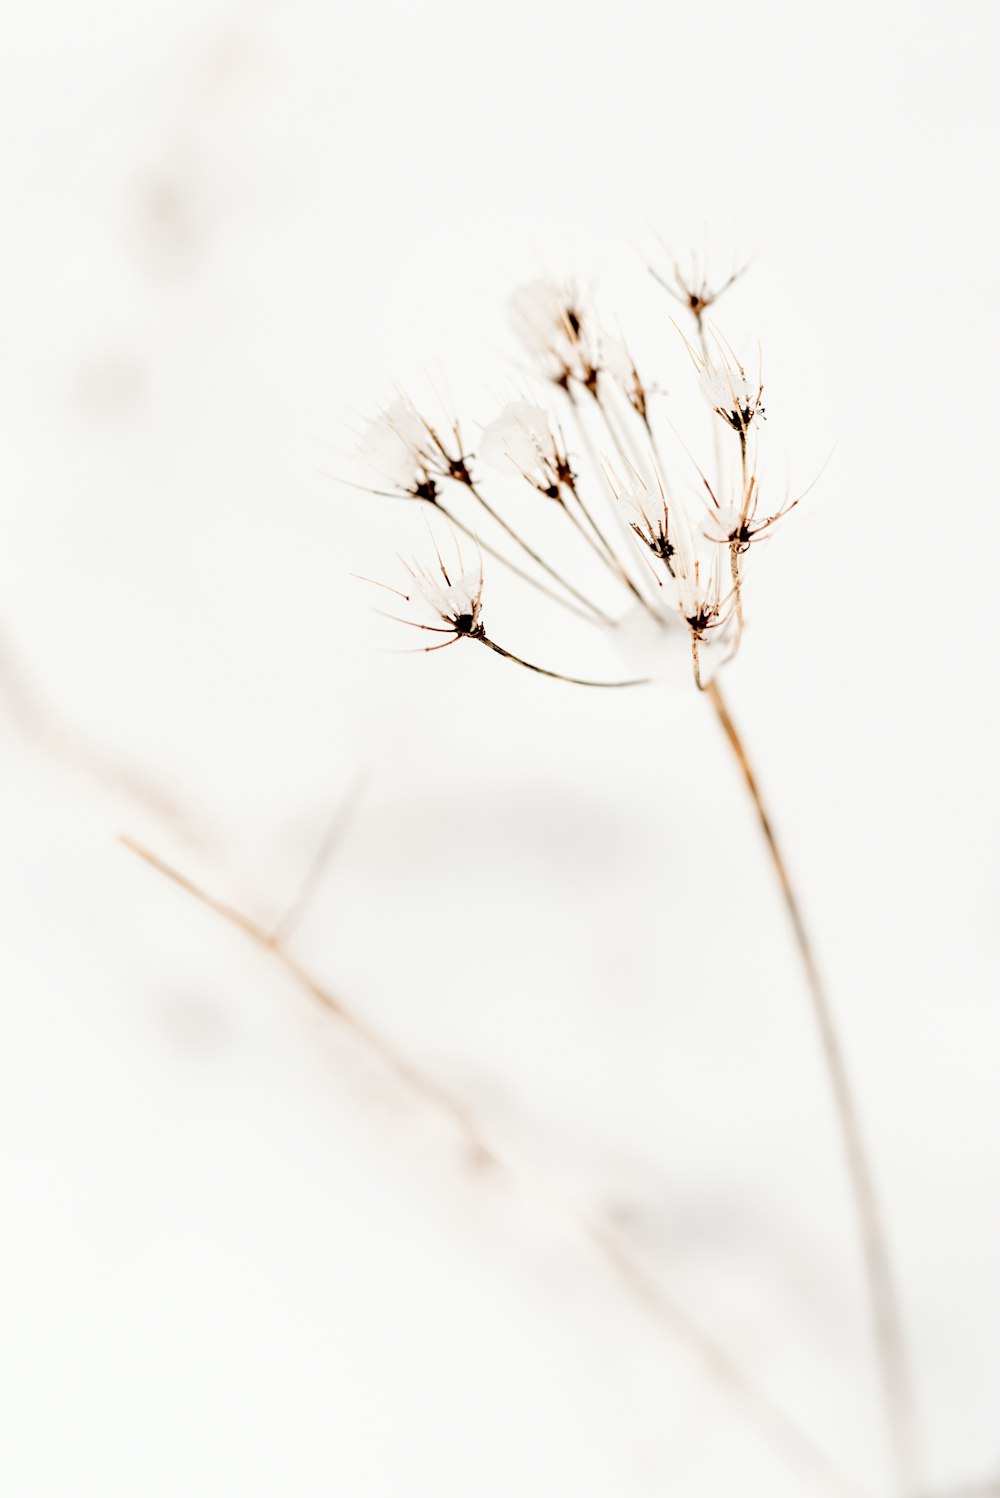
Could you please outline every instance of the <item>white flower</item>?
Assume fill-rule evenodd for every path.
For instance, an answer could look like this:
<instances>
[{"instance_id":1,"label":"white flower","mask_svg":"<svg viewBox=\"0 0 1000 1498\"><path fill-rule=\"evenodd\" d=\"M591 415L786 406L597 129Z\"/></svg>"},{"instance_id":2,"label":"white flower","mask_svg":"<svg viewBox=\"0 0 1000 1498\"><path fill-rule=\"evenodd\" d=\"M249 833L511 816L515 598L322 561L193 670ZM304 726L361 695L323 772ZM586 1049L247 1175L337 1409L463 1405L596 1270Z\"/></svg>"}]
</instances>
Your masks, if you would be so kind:
<instances>
[{"instance_id":1,"label":"white flower","mask_svg":"<svg viewBox=\"0 0 1000 1498\"><path fill-rule=\"evenodd\" d=\"M434 491L433 479L434 457L426 425L409 402L400 397L370 423L359 443L359 451L375 472L401 492L423 498L432 498Z\"/></svg>"},{"instance_id":2,"label":"white flower","mask_svg":"<svg viewBox=\"0 0 1000 1498\"><path fill-rule=\"evenodd\" d=\"M708 556L699 556L691 542L686 539L675 549L673 574L676 582L678 610L694 637L700 641L709 631L725 628L733 615L733 599L724 593L721 549L714 546Z\"/></svg>"},{"instance_id":3,"label":"white flower","mask_svg":"<svg viewBox=\"0 0 1000 1498\"><path fill-rule=\"evenodd\" d=\"M429 421L419 413L409 400L400 396L371 423L360 439L359 451L375 471L401 494L434 503L438 497L437 479L445 478L468 485L472 482L466 459L463 455L458 423L453 424L447 442L443 441Z\"/></svg>"},{"instance_id":4,"label":"white flower","mask_svg":"<svg viewBox=\"0 0 1000 1498\"><path fill-rule=\"evenodd\" d=\"M458 635L475 635L481 631L483 578L481 569L449 572L439 556L437 568L429 568L416 563L408 567L417 597L448 630ZM405 596L412 601L413 594Z\"/></svg>"},{"instance_id":5,"label":"white flower","mask_svg":"<svg viewBox=\"0 0 1000 1498\"><path fill-rule=\"evenodd\" d=\"M590 386L597 379L598 359L588 320L581 311L578 299L571 288L563 288L545 280L537 280L518 287L510 298L510 312L515 331L526 350L539 362L547 378L562 386L573 380Z\"/></svg>"},{"instance_id":6,"label":"white flower","mask_svg":"<svg viewBox=\"0 0 1000 1498\"><path fill-rule=\"evenodd\" d=\"M720 544L727 544L738 553L746 553L754 542L767 536L778 521L796 507L804 495L788 498L771 514L759 516L760 488L756 474L750 474L742 499L735 492L720 503L712 493L716 507L710 516L710 537Z\"/></svg>"},{"instance_id":7,"label":"white flower","mask_svg":"<svg viewBox=\"0 0 1000 1498\"><path fill-rule=\"evenodd\" d=\"M630 404L643 421L647 421L647 391L629 350L621 339L604 336L601 340L602 367L618 385Z\"/></svg>"},{"instance_id":8,"label":"white flower","mask_svg":"<svg viewBox=\"0 0 1000 1498\"><path fill-rule=\"evenodd\" d=\"M660 483L654 489L635 469L630 469L628 477L624 482L609 468L607 472L612 489L623 509L630 528L644 545L672 571L672 560L675 550L675 542L671 533L671 516L664 489Z\"/></svg>"},{"instance_id":9,"label":"white flower","mask_svg":"<svg viewBox=\"0 0 1000 1498\"><path fill-rule=\"evenodd\" d=\"M525 402L516 402L507 405L497 419L484 429L479 446L481 460L503 474L517 473L525 478L540 492L552 498L559 498L560 483L573 480L567 460L552 430L548 413L541 407Z\"/></svg>"},{"instance_id":10,"label":"white flower","mask_svg":"<svg viewBox=\"0 0 1000 1498\"><path fill-rule=\"evenodd\" d=\"M714 290L708 279L704 258L692 255L690 272L684 272L677 261L673 261L672 274L663 274L651 266L649 268L654 278L669 294L692 314L700 326L704 314L718 299L745 271L746 265L737 265L726 279L715 284Z\"/></svg>"},{"instance_id":11,"label":"white flower","mask_svg":"<svg viewBox=\"0 0 1000 1498\"><path fill-rule=\"evenodd\" d=\"M764 415L761 400L763 384L750 382L743 367L734 357L726 355L717 362L707 357L700 357L695 361L699 371L699 387L703 396L714 411L736 431L745 435L755 417Z\"/></svg>"},{"instance_id":12,"label":"white flower","mask_svg":"<svg viewBox=\"0 0 1000 1498\"><path fill-rule=\"evenodd\" d=\"M673 608L653 611L645 604L637 603L618 621L613 638L617 651L629 670L648 679L672 685L690 681L690 634Z\"/></svg>"}]
</instances>

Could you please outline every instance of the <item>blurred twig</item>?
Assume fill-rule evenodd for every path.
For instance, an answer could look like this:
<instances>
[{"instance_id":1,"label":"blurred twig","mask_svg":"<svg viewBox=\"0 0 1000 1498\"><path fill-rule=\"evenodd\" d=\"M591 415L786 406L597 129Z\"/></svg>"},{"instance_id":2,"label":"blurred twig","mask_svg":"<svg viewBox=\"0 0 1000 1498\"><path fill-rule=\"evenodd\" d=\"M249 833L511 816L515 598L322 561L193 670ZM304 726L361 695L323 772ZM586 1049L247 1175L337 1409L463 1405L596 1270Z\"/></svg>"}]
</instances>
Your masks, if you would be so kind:
<instances>
[{"instance_id":1,"label":"blurred twig","mask_svg":"<svg viewBox=\"0 0 1000 1498\"><path fill-rule=\"evenodd\" d=\"M728 1350L661 1289L656 1280L635 1260L626 1245L611 1228L555 1201L546 1189L547 1203L579 1234L618 1281L672 1337L693 1355L705 1371L737 1401L755 1426L788 1457L831 1492L865 1498L866 1490L851 1477L754 1382ZM474 1164L492 1168L516 1185L535 1186L522 1170L508 1162L484 1134L464 1102L410 1062L386 1036L358 1016L285 949L281 933L288 923L288 914L297 914L315 883L314 869L322 868L335 840L335 828L341 824L342 813L326 836L288 913L270 932L236 908L211 895L135 839L122 835L121 844L204 906L234 926L272 956L298 986L342 1024L374 1055L404 1087L454 1126L466 1144Z\"/></svg>"},{"instance_id":2,"label":"blurred twig","mask_svg":"<svg viewBox=\"0 0 1000 1498\"><path fill-rule=\"evenodd\" d=\"M358 775L338 805L323 837L293 898L272 929L272 937L278 941L286 941L294 928L299 925L322 877L330 857L355 816L365 790L367 777Z\"/></svg>"},{"instance_id":3,"label":"blurred twig","mask_svg":"<svg viewBox=\"0 0 1000 1498\"><path fill-rule=\"evenodd\" d=\"M187 829L187 819L175 799L134 767L121 762L105 751L87 742L82 736L58 722L40 700L15 662L9 649L0 638L0 687L10 718L22 735L44 752L80 771L93 781L142 805L170 824Z\"/></svg>"}]
</instances>

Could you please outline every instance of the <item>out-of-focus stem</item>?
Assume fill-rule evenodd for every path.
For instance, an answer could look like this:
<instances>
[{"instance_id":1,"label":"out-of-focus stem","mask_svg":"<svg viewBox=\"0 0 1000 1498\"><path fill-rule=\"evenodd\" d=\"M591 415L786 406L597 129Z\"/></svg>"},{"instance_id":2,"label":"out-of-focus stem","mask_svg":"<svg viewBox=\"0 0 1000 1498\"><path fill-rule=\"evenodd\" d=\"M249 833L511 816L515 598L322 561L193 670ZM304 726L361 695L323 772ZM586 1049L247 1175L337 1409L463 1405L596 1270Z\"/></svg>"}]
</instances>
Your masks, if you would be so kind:
<instances>
[{"instance_id":1,"label":"out-of-focus stem","mask_svg":"<svg viewBox=\"0 0 1000 1498\"><path fill-rule=\"evenodd\" d=\"M895 1461L898 1490L903 1495L915 1491L917 1470L916 1431L911 1383L896 1288L882 1218L882 1213L842 1047L797 897L754 772L717 681L711 681L706 689L754 804L782 893L805 971L810 997L834 1100L859 1227L869 1298L871 1319Z\"/></svg>"},{"instance_id":2,"label":"out-of-focus stem","mask_svg":"<svg viewBox=\"0 0 1000 1498\"><path fill-rule=\"evenodd\" d=\"M721 485L723 476L722 435L720 422L713 411L711 424L714 454L714 463L717 482ZM711 364L711 359L702 315L699 312L696 316L697 331L700 349L706 364Z\"/></svg>"},{"instance_id":3,"label":"out-of-focus stem","mask_svg":"<svg viewBox=\"0 0 1000 1498\"><path fill-rule=\"evenodd\" d=\"M554 1200L549 1192L544 1193L548 1206L575 1231L626 1292L726 1391L755 1427L791 1462L823 1483L825 1489L844 1498L870 1498L765 1392L756 1386L724 1346L685 1311L633 1257L626 1245L610 1227ZM513 1164L483 1135L475 1118L461 1100L408 1060L381 1032L366 1023L286 951L277 930L268 931L238 909L216 898L133 838L122 836L119 841L133 854L274 957L294 982L374 1053L418 1100L449 1120L466 1143L474 1163L494 1170L516 1187L528 1187L539 1195L539 1185Z\"/></svg>"}]
</instances>

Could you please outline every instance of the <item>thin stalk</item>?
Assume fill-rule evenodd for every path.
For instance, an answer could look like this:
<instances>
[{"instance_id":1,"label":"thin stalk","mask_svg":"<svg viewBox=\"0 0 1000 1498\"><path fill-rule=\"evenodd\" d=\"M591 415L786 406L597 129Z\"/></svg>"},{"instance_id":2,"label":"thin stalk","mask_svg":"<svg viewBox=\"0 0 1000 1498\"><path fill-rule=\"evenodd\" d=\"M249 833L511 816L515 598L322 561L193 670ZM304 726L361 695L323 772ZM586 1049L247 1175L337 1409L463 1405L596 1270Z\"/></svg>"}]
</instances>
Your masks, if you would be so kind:
<instances>
[{"instance_id":1,"label":"thin stalk","mask_svg":"<svg viewBox=\"0 0 1000 1498\"><path fill-rule=\"evenodd\" d=\"M833 1095L860 1232L873 1331L900 1492L911 1493L916 1487L917 1457L912 1391L898 1299L878 1196L842 1047L797 897L754 773L717 681L710 682L706 689L754 804L782 892L801 957Z\"/></svg>"},{"instance_id":2,"label":"thin stalk","mask_svg":"<svg viewBox=\"0 0 1000 1498\"><path fill-rule=\"evenodd\" d=\"M549 586L533 576L482 540L480 536L438 500L434 506L455 528L475 542L482 552L501 563L513 574L562 607L590 624L603 626L608 622L605 616L598 611L588 602L586 610L553 590Z\"/></svg>"},{"instance_id":3,"label":"thin stalk","mask_svg":"<svg viewBox=\"0 0 1000 1498\"><path fill-rule=\"evenodd\" d=\"M550 678L581 686L604 688L618 688L649 685L649 678L642 678L613 681L604 681L578 678L550 670L531 663L508 651L484 635L475 635L477 640L499 655L535 673Z\"/></svg>"},{"instance_id":4,"label":"thin stalk","mask_svg":"<svg viewBox=\"0 0 1000 1498\"><path fill-rule=\"evenodd\" d=\"M272 928L271 935L275 943L284 943L303 918L322 878L332 854L357 812L367 778L359 775L338 806L291 900Z\"/></svg>"},{"instance_id":5,"label":"thin stalk","mask_svg":"<svg viewBox=\"0 0 1000 1498\"><path fill-rule=\"evenodd\" d=\"M722 483L723 468L722 445L722 434L720 424L713 411L712 416L712 431L715 465L715 472L718 482ZM703 358L707 364L711 362L710 353L701 313L699 311L696 316L699 343Z\"/></svg>"},{"instance_id":6,"label":"thin stalk","mask_svg":"<svg viewBox=\"0 0 1000 1498\"><path fill-rule=\"evenodd\" d=\"M509 524L489 503L475 484L469 482L466 486L487 513L515 542L523 552L601 622L612 627L616 623L612 618L591 601L538 554Z\"/></svg>"},{"instance_id":7,"label":"thin stalk","mask_svg":"<svg viewBox=\"0 0 1000 1498\"><path fill-rule=\"evenodd\" d=\"M571 388L567 386L565 393L570 406L576 430L597 479L601 477L602 467L584 417ZM613 509L615 520L619 526L626 544L626 554L631 555L634 550L634 539L621 514L620 507L615 505ZM654 606L634 580L629 581L631 590L648 613L660 623L661 617ZM619 567L624 571L624 566L597 526L589 511L584 505L578 491L574 489L578 503L595 531L618 562ZM615 438L615 445L620 448L620 442Z\"/></svg>"},{"instance_id":8,"label":"thin stalk","mask_svg":"<svg viewBox=\"0 0 1000 1498\"><path fill-rule=\"evenodd\" d=\"M740 644L744 627L744 618L742 597L741 576L739 557L739 546L737 542L730 542L730 562L737 621L737 636L733 649L734 656Z\"/></svg>"},{"instance_id":9,"label":"thin stalk","mask_svg":"<svg viewBox=\"0 0 1000 1498\"><path fill-rule=\"evenodd\" d=\"M695 631L691 629L691 646L693 673L696 686L700 693L706 689L703 683L700 668L700 661L699 638Z\"/></svg>"},{"instance_id":10,"label":"thin stalk","mask_svg":"<svg viewBox=\"0 0 1000 1498\"><path fill-rule=\"evenodd\" d=\"M612 573L616 580L632 586L620 564L580 499L575 483L567 486L570 494L575 498L584 518L590 526L589 530L579 516L567 504L561 492L557 502L566 518L593 553Z\"/></svg>"},{"instance_id":11,"label":"thin stalk","mask_svg":"<svg viewBox=\"0 0 1000 1498\"><path fill-rule=\"evenodd\" d=\"M578 519L564 503L563 507L568 517L595 553L612 572L616 579L623 583L638 601L645 606L646 599L625 569L608 542L606 537L583 500L575 482L570 490L585 520L590 527L589 533Z\"/></svg>"},{"instance_id":12,"label":"thin stalk","mask_svg":"<svg viewBox=\"0 0 1000 1498\"><path fill-rule=\"evenodd\" d=\"M728 1395L759 1432L803 1472L822 1482L829 1493L844 1498L869 1498L868 1494L752 1380L726 1348L659 1285L611 1228L557 1200L549 1190L526 1174L486 1138L464 1101L409 1061L382 1032L365 1022L289 953L276 929L267 930L238 909L215 897L132 837L120 836L121 844L193 899L242 932L261 949L270 954L298 986L355 1036L418 1101L449 1121L464 1142L475 1165L491 1169L515 1188L528 1188L545 1199L546 1205L575 1231L623 1289L700 1365L705 1373Z\"/></svg>"},{"instance_id":13,"label":"thin stalk","mask_svg":"<svg viewBox=\"0 0 1000 1498\"><path fill-rule=\"evenodd\" d=\"M627 428L619 429L616 416L613 419L606 397L602 394L598 385L591 392L594 400L598 407L612 441L622 454L628 456L638 470L643 471L644 455L633 439Z\"/></svg>"}]
</instances>

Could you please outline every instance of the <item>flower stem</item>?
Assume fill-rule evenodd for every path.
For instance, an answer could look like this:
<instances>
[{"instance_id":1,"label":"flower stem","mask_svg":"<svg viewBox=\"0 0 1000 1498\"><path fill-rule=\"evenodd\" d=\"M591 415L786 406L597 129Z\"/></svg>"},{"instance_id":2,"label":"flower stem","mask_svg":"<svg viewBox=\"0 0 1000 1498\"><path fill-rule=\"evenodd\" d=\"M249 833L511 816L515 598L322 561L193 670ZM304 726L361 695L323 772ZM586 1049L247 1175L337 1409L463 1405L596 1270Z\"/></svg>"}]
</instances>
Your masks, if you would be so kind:
<instances>
[{"instance_id":1,"label":"flower stem","mask_svg":"<svg viewBox=\"0 0 1000 1498\"><path fill-rule=\"evenodd\" d=\"M563 608L592 625L606 626L607 620L589 605L586 610L559 594L492 547L441 502L437 501L435 507L453 527L474 541L481 551L502 564L512 573Z\"/></svg>"},{"instance_id":2,"label":"flower stem","mask_svg":"<svg viewBox=\"0 0 1000 1498\"><path fill-rule=\"evenodd\" d=\"M409 1060L391 1041L348 1006L287 951L277 927L269 931L236 908L214 897L135 839L121 835L122 845L206 908L242 932L281 965L292 980L378 1058L417 1099L453 1124L467 1147L469 1164L489 1168L514 1187L530 1188L533 1199L546 1201L553 1213L574 1228L625 1291L650 1314L651 1318L698 1362L706 1374L733 1399L757 1429L805 1473L823 1482L825 1490L842 1498L869 1498L868 1494L746 1374L727 1348L689 1314L630 1253L630 1249L602 1219L578 1214L525 1173L487 1139L466 1103Z\"/></svg>"},{"instance_id":3,"label":"flower stem","mask_svg":"<svg viewBox=\"0 0 1000 1498\"><path fill-rule=\"evenodd\" d=\"M797 897L750 762L717 682L712 681L706 689L755 806L781 888L805 971L814 1014L837 1113L858 1222L865 1268L872 1325L894 1455L898 1490L906 1494L916 1489L917 1458L913 1398L896 1286L889 1258L881 1208L842 1047Z\"/></svg>"},{"instance_id":4,"label":"flower stem","mask_svg":"<svg viewBox=\"0 0 1000 1498\"><path fill-rule=\"evenodd\" d=\"M542 569L580 604L584 606L598 621L607 625L613 625L616 621L591 601L532 548L490 504L478 487L471 482L465 485L484 510L507 534L534 563Z\"/></svg>"},{"instance_id":5,"label":"flower stem","mask_svg":"<svg viewBox=\"0 0 1000 1498\"><path fill-rule=\"evenodd\" d=\"M473 637L500 656L517 664L537 674L576 685L603 688L619 688L648 685L649 678L640 678L624 680L602 680L582 679L556 672L529 662L508 651L483 634L478 634Z\"/></svg>"},{"instance_id":6,"label":"flower stem","mask_svg":"<svg viewBox=\"0 0 1000 1498\"><path fill-rule=\"evenodd\" d=\"M739 557L739 548L737 542L730 542L730 565L737 621L737 636L731 654L735 654L741 641L744 627L741 572Z\"/></svg>"}]
</instances>

